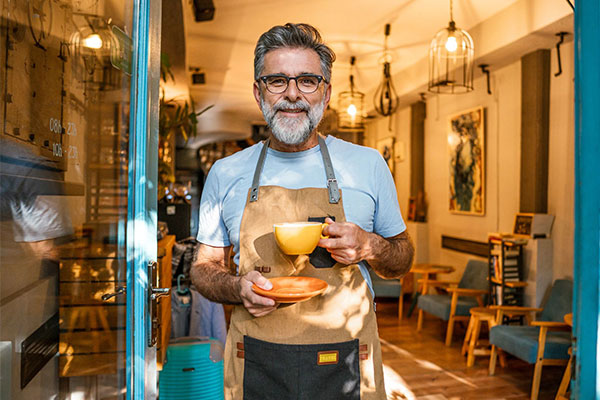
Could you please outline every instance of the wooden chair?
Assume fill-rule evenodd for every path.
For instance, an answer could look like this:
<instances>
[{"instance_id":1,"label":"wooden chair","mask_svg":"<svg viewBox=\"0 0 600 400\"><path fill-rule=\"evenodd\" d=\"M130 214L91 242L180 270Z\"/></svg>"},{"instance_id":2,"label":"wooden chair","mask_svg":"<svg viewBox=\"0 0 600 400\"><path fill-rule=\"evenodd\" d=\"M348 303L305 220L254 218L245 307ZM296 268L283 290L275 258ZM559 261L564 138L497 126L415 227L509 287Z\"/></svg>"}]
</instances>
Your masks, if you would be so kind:
<instances>
[{"instance_id":1,"label":"wooden chair","mask_svg":"<svg viewBox=\"0 0 600 400\"><path fill-rule=\"evenodd\" d=\"M464 321L468 321L470 317L470 309L473 307L482 307L485 303L484 298L488 293L489 289L487 278L487 262L476 260L469 260L460 281L456 282L437 280L418 280L422 283L423 291L417 302L417 306L419 309L417 331L421 331L422 327L424 311L436 316L441 319L448 322L445 342L446 346L450 346L455 322L460 320ZM430 287L437 288L443 288L446 294L430 294L426 292Z\"/></svg>"},{"instance_id":2,"label":"wooden chair","mask_svg":"<svg viewBox=\"0 0 600 400\"><path fill-rule=\"evenodd\" d=\"M570 347L568 351L570 357L561 381L555 400L569 400L571 396L568 390L569 385L571 377L572 366L573 360L573 356L572 352L574 347ZM572 327L573 323L572 322L573 315L574 314L570 313L565 315L564 319L565 323Z\"/></svg>"},{"instance_id":3,"label":"wooden chair","mask_svg":"<svg viewBox=\"0 0 600 400\"><path fill-rule=\"evenodd\" d=\"M563 321L565 315L571 311L573 284L571 280L556 280L543 309L537 308L513 306L491 306L497 309L496 320L498 324L490 329L490 342L492 346L489 369L490 376L494 374L497 355L497 347L531 364L535 364L531 393L531 399L534 400L538 398L542 367L546 365L567 365L569 357L568 351L571 344L571 327ZM507 310L512 313L519 311L530 313L541 311L540 318L536 321L531 321L528 326L516 325L502 325L504 314Z\"/></svg>"}]
</instances>

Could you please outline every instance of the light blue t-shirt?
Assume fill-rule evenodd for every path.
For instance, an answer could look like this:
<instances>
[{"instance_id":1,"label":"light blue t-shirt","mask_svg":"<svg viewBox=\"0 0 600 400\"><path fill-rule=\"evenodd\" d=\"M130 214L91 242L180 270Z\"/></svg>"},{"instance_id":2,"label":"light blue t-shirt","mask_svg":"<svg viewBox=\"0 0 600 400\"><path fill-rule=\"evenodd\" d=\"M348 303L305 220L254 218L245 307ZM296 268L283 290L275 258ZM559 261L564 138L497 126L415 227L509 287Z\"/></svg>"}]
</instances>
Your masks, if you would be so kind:
<instances>
[{"instance_id":1,"label":"light blue t-shirt","mask_svg":"<svg viewBox=\"0 0 600 400\"><path fill-rule=\"evenodd\" d=\"M356 224L366 231L376 233L383 237L391 237L402 233L406 228L400 210L393 178L385 161L376 150L347 142L329 135L325 140L343 198L343 206L346 220ZM218 160L210 170L203 189L199 215L198 241L211 246L224 247L232 245L235 254L234 261L239 266L239 249L240 227L246 200L263 143L259 143L223 159ZM260 185L275 185L290 189L297 189L309 187L327 188L327 180L319 145L301 152L282 152L269 148L260 178ZM361 272L371 287L371 281L365 265L360 263Z\"/></svg>"}]
</instances>

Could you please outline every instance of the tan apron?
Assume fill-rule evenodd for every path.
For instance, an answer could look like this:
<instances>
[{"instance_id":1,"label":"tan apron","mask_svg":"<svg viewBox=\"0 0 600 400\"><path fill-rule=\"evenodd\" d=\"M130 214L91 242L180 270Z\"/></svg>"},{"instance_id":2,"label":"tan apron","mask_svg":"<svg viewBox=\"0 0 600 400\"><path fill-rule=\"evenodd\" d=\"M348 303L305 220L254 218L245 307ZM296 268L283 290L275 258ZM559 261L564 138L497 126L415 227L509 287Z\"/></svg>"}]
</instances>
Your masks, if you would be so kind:
<instances>
[{"instance_id":1,"label":"tan apron","mask_svg":"<svg viewBox=\"0 0 600 400\"><path fill-rule=\"evenodd\" d=\"M312 261L322 268L314 268L307 255L289 256L282 253L275 242L273 231L273 223L304 221L332 216L338 222L345 221L341 198L325 142L319 135L319 142L329 188L286 189L278 186L259 186L260 175L268 149L268 141L264 144L255 171L253 186L249 192L241 224L239 274L243 275L256 269L268 278L293 275L315 277L326 281L330 287L321 295L295 304L281 304L277 310L263 317L255 318L241 305L234 306L225 351L225 398L232 400L276 400L299 399L321 400L362 399L386 399L384 386L380 346L372 298L369 288L356 264L348 266L332 262L328 268L326 263Z\"/></svg>"}]
</instances>

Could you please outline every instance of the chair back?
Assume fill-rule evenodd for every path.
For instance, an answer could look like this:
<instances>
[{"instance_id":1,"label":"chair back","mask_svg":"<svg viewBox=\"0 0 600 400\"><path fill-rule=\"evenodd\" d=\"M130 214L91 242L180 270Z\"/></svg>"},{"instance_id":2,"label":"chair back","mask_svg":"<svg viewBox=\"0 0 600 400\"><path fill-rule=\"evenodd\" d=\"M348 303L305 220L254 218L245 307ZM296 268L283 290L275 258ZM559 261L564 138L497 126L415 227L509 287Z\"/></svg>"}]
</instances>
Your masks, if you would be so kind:
<instances>
[{"instance_id":1,"label":"chair back","mask_svg":"<svg viewBox=\"0 0 600 400\"><path fill-rule=\"evenodd\" d=\"M465 270L458 285L459 288L476 289L484 290L488 290L489 284L487 280L488 272L488 266L487 262L473 259L470 259L467 263Z\"/></svg>"},{"instance_id":2,"label":"chair back","mask_svg":"<svg viewBox=\"0 0 600 400\"><path fill-rule=\"evenodd\" d=\"M564 322L564 315L572 312L573 283L571 280L563 279L559 279L554 282L547 300L543 307L539 320L545 321Z\"/></svg>"}]
</instances>

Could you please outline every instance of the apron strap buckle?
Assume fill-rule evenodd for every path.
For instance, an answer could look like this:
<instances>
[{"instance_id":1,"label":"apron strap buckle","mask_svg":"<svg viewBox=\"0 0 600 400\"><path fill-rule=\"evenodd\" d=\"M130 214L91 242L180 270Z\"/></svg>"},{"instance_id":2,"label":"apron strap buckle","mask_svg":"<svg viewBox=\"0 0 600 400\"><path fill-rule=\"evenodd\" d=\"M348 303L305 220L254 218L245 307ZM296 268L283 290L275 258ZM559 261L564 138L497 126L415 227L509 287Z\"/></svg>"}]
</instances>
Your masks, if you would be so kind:
<instances>
[{"instance_id":1,"label":"apron strap buckle","mask_svg":"<svg viewBox=\"0 0 600 400\"><path fill-rule=\"evenodd\" d=\"M336 178L329 178L327 181L327 185L329 193L329 202L333 204L337 204L339 202L340 196L338 185L338 182Z\"/></svg>"}]
</instances>

